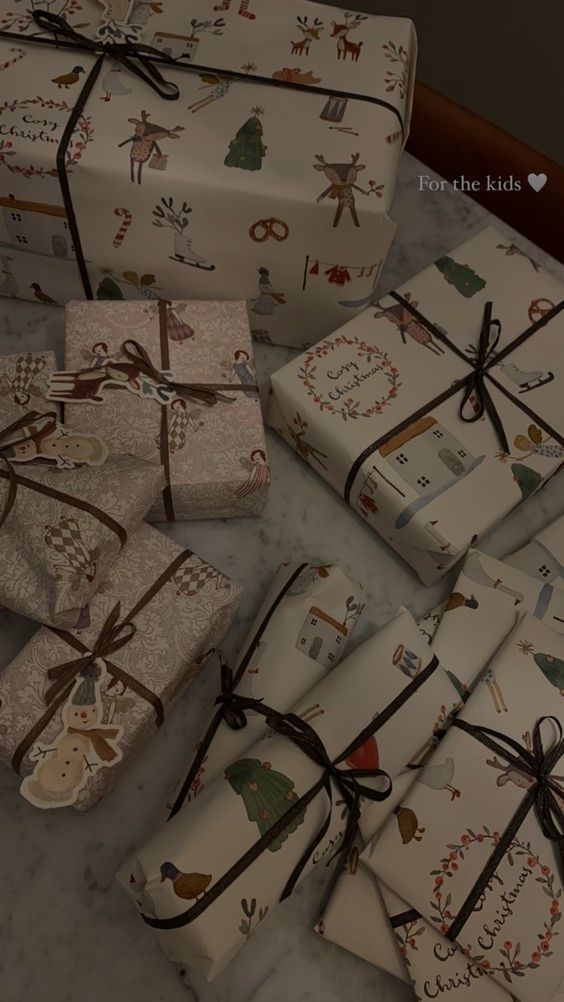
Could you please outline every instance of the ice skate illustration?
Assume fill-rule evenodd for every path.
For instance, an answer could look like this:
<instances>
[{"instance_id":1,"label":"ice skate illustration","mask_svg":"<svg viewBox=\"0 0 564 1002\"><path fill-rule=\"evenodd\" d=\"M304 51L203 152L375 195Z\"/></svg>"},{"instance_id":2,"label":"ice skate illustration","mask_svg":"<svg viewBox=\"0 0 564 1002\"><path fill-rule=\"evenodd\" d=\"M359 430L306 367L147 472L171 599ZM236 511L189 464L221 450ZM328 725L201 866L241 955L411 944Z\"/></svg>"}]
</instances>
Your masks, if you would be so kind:
<instances>
[{"instance_id":1,"label":"ice skate illustration","mask_svg":"<svg viewBox=\"0 0 564 1002\"><path fill-rule=\"evenodd\" d=\"M523 394L553 381L555 375L551 372L544 372L540 370L527 372L523 370L514 362L503 362L499 364L505 376L513 382L519 387L519 393Z\"/></svg>"}]
</instances>

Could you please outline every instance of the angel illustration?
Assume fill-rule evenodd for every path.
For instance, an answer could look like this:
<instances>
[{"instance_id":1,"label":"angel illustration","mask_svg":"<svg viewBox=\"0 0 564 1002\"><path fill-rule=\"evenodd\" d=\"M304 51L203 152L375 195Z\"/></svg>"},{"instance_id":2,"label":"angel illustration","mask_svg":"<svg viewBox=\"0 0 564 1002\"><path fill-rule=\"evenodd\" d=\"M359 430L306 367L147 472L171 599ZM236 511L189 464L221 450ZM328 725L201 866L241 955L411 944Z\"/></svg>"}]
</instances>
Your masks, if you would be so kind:
<instances>
[{"instance_id":1,"label":"angel illustration","mask_svg":"<svg viewBox=\"0 0 564 1002\"><path fill-rule=\"evenodd\" d=\"M235 496L240 499L265 487L270 483L270 471L265 452L261 449L255 449L251 454L249 459L245 457L240 457L240 463L243 468L249 472L249 476L245 483L240 486L235 493Z\"/></svg>"},{"instance_id":2,"label":"angel illustration","mask_svg":"<svg viewBox=\"0 0 564 1002\"><path fill-rule=\"evenodd\" d=\"M515 447L521 452L526 454L520 459L525 459L535 454L548 458L557 459L564 458L564 447L557 443L551 442L551 436L543 437L542 431L536 425L532 424L528 427L526 435L517 435L514 440Z\"/></svg>"},{"instance_id":3,"label":"angel illustration","mask_svg":"<svg viewBox=\"0 0 564 1002\"><path fill-rule=\"evenodd\" d=\"M234 352L233 361L229 360L222 360L222 364L228 372L226 378L231 382L236 379L245 386L251 387L244 391L244 396L250 399L258 399L258 391L256 388L256 376L250 363L250 354L246 351L241 349Z\"/></svg>"},{"instance_id":4,"label":"angel illustration","mask_svg":"<svg viewBox=\"0 0 564 1002\"><path fill-rule=\"evenodd\" d=\"M200 79L203 83L199 90L207 90L207 95L187 107L193 113L200 111L214 102L223 98L228 92L231 86L232 80L214 72L213 74L200 74Z\"/></svg>"}]
</instances>

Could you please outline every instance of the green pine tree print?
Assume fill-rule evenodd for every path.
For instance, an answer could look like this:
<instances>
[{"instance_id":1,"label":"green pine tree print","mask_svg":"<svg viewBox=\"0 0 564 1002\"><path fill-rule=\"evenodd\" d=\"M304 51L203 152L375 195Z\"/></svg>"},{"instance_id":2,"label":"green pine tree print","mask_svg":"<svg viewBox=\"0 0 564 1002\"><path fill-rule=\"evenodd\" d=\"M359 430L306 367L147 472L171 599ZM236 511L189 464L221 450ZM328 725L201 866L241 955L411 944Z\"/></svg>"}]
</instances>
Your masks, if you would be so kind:
<instances>
[{"instance_id":1,"label":"green pine tree print","mask_svg":"<svg viewBox=\"0 0 564 1002\"><path fill-rule=\"evenodd\" d=\"M483 289L486 285L486 281L476 274L470 266L457 263L453 258L444 255L434 263L447 282L455 287L460 294L466 298L470 298Z\"/></svg>"},{"instance_id":2,"label":"green pine tree print","mask_svg":"<svg viewBox=\"0 0 564 1002\"><path fill-rule=\"evenodd\" d=\"M261 836L265 835L279 818L283 816L297 798L293 781L283 774L271 768L270 763L250 758L245 758L235 762L226 769L225 775L235 793L242 797L249 820L257 824ZM271 852L279 850L286 839L303 823L305 816L305 807L275 839L268 847Z\"/></svg>"}]
</instances>

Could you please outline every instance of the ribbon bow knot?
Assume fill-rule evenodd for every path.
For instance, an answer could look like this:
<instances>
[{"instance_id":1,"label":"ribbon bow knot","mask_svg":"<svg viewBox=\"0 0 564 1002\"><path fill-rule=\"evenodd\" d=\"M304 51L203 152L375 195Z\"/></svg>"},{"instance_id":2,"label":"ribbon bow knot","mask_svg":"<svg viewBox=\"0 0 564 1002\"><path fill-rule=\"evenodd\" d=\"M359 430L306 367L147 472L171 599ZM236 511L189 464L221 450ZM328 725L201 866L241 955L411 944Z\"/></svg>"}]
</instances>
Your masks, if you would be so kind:
<instances>
[{"instance_id":1,"label":"ribbon bow knot","mask_svg":"<svg viewBox=\"0 0 564 1002\"><path fill-rule=\"evenodd\" d=\"M52 703L59 693L90 667L98 662L104 663L113 654L130 642L136 630L135 624L127 621L120 623L121 606L119 600L109 614L104 623L96 641L91 650L87 649L81 652L80 657L50 668L47 673L53 683L47 690L45 696L47 704Z\"/></svg>"},{"instance_id":2,"label":"ribbon bow knot","mask_svg":"<svg viewBox=\"0 0 564 1002\"><path fill-rule=\"evenodd\" d=\"M213 704L221 707L224 721L234 730L240 730L248 726L245 711L252 707L258 701L240 696L235 691L235 683L232 669L220 658L220 672L221 692Z\"/></svg>"},{"instance_id":3,"label":"ribbon bow knot","mask_svg":"<svg viewBox=\"0 0 564 1002\"><path fill-rule=\"evenodd\" d=\"M459 407L459 416L465 423L473 423L480 420L486 412L492 423L504 452L510 453L508 441L502 422L487 385L486 380L489 370L496 360L495 352L501 338L501 321L492 318L493 302L486 302L483 319L478 341L475 359L472 363L472 371L465 381L465 391ZM476 403L473 411L470 415L465 409L472 396ZM496 332L493 339L490 335L493 328Z\"/></svg>"},{"instance_id":4,"label":"ribbon bow knot","mask_svg":"<svg viewBox=\"0 0 564 1002\"><path fill-rule=\"evenodd\" d=\"M122 349L123 354L136 365L140 372L147 376L157 384L164 386L173 391L176 395L208 407L212 407L220 401L231 403L236 399L219 391L226 389L233 389L228 384L180 382L170 378L155 366L146 350L136 340L128 339L123 342Z\"/></svg>"},{"instance_id":5,"label":"ribbon bow knot","mask_svg":"<svg viewBox=\"0 0 564 1002\"><path fill-rule=\"evenodd\" d=\"M60 38L75 44L99 57L109 56L146 83L165 100L178 100L180 92L178 86L165 78L155 64L155 60L170 65L175 65L177 61L153 47L146 44L132 41L120 42L94 40L78 32L70 26L64 18L47 10L35 10L32 14L33 19L41 29L53 33L57 42Z\"/></svg>"}]
</instances>

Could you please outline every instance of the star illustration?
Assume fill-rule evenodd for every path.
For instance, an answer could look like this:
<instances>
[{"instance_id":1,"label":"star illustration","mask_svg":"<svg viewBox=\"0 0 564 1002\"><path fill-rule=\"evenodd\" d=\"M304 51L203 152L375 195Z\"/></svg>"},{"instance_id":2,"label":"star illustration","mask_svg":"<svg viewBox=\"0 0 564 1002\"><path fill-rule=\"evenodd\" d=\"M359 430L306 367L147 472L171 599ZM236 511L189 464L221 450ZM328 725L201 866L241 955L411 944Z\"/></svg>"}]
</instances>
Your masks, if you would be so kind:
<instances>
[{"instance_id":1,"label":"star illustration","mask_svg":"<svg viewBox=\"0 0 564 1002\"><path fill-rule=\"evenodd\" d=\"M525 655L532 653L534 649L534 645L530 642L526 640L522 640L517 643L517 647L520 652Z\"/></svg>"}]
</instances>

